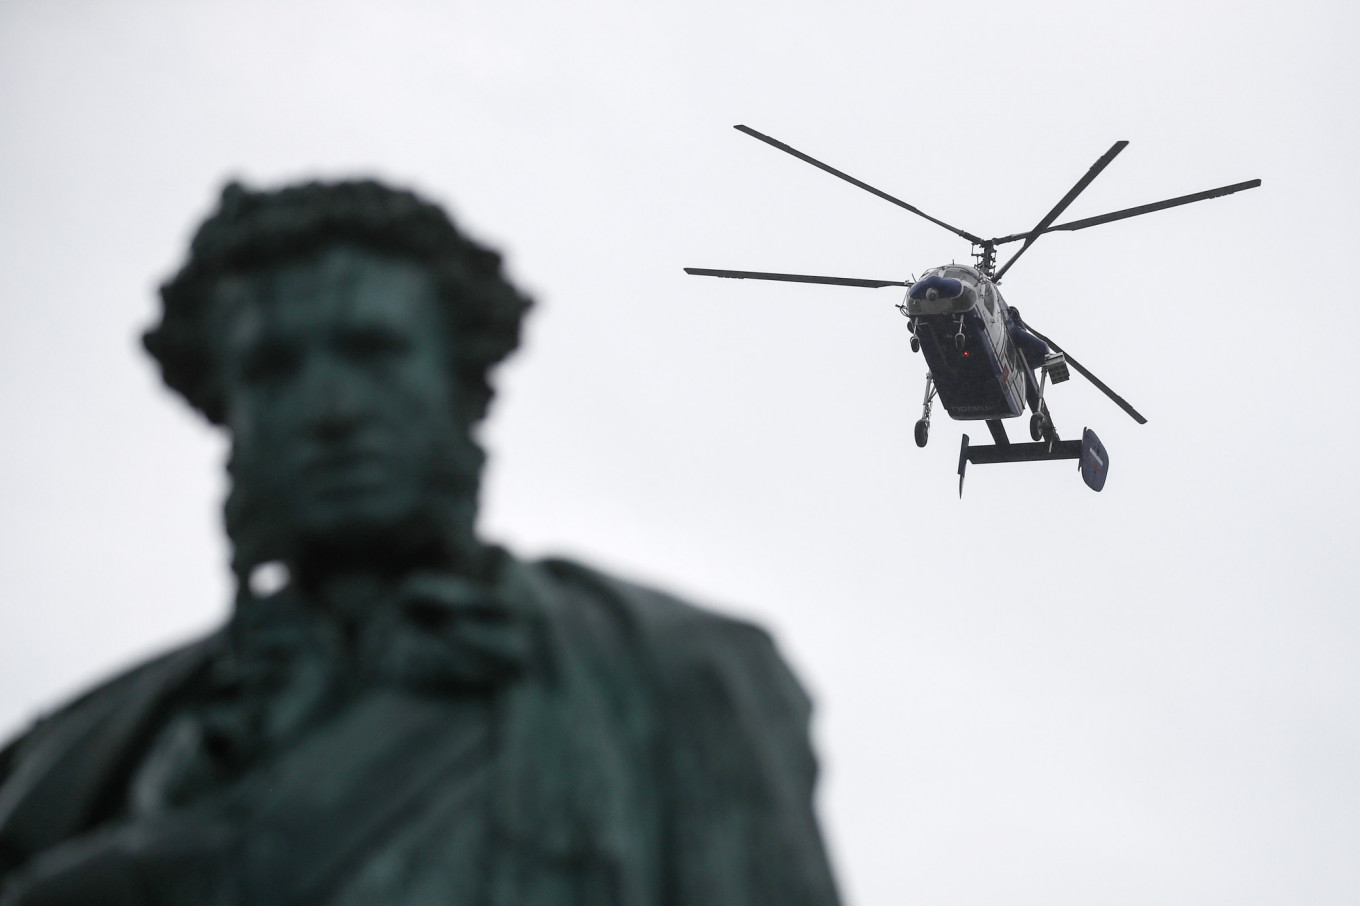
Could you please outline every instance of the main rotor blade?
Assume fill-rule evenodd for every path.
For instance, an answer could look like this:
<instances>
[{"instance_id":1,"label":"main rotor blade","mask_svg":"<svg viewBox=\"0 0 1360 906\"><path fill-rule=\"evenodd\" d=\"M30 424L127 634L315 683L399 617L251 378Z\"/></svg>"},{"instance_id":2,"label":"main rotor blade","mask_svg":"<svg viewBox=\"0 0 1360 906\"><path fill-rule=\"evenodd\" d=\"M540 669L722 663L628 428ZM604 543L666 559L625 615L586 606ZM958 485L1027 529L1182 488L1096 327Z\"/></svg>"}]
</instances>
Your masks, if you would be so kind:
<instances>
[{"instance_id":1,"label":"main rotor blade","mask_svg":"<svg viewBox=\"0 0 1360 906\"><path fill-rule=\"evenodd\" d=\"M925 213L919 209L847 174L815 159L777 140L756 131L745 125L736 125L734 128L850 183L932 222L976 244L980 244L984 241L979 237L955 227Z\"/></svg>"},{"instance_id":2,"label":"main rotor blade","mask_svg":"<svg viewBox=\"0 0 1360 906\"><path fill-rule=\"evenodd\" d=\"M911 286L908 281L890 281L822 276L707 269L686 267L685 272L692 275L708 276L741 279L754 279L789 282L836 285L872 288L879 288L889 286Z\"/></svg>"},{"instance_id":3,"label":"main rotor blade","mask_svg":"<svg viewBox=\"0 0 1360 906\"><path fill-rule=\"evenodd\" d=\"M993 278L994 282L999 282L1003 275L1028 248L1037 239L1094 179L1127 145L1128 141L1117 141L1088 171L1077 183L1039 223L1028 235L1023 245L996 273Z\"/></svg>"},{"instance_id":4,"label":"main rotor blade","mask_svg":"<svg viewBox=\"0 0 1360 906\"><path fill-rule=\"evenodd\" d=\"M1260 178L1248 181L1130 208L1102 215L1050 226L1044 232L1073 231L1190 203L1224 196L1248 189L1258 187L1262 184ZM1028 233L1015 234L991 240L998 245L1026 238L1034 234L1032 230Z\"/></svg>"},{"instance_id":5,"label":"main rotor blade","mask_svg":"<svg viewBox=\"0 0 1360 906\"><path fill-rule=\"evenodd\" d=\"M1140 424L1146 424L1147 419L1134 409L1130 404L1117 394L1052 340L1040 333L1026 322L1022 325L1031 333L1065 356L1066 362L1086 378L1135 420Z\"/></svg>"}]
</instances>

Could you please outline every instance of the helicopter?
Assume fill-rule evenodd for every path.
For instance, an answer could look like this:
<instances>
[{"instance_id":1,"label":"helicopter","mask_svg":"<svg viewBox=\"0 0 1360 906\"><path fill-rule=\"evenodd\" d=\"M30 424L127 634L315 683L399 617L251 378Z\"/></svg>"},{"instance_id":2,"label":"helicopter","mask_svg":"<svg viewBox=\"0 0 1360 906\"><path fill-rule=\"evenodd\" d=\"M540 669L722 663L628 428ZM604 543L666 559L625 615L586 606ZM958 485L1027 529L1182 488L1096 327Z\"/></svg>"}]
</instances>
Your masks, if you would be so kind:
<instances>
[{"instance_id":1,"label":"helicopter","mask_svg":"<svg viewBox=\"0 0 1360 906\"><path fill-rule=\"evenodd\" d=\"M1093 430L1086 428L1080 441L1059 438L1045 399L1046 386L1070 380L1070 369L1077 371L1141 425L1148 420L1061 347L1022 320L1017 308L1006 303L998 287L1004 275L1042 234L1079 230L1168 208L1223 196L1262 185L1256 179L1059 224L1055 221L1129 143L1118 140L1031 230L987 239L958 228L746 125L734 128L969 240L975 265L950 264L926 270L918 280L884 280L684 267L692 275L870 288L905 287L905 296L896 308L907 318L912 352L922 354L928 367L921 419L915 423L914 440L920 448L928 443L932 406L936 396L952 419L985 421L994 443L974 446L966 433L962 437L958 469L960 497L968 464L1076 459L1086 485L1097 492L1104 488L1110 457ZM1028 405L1031 443L1011 443L1002 420L1021 416ZM1016 241L1022 244L998 269L996 248Z\"/></svg>"}]
</instances>

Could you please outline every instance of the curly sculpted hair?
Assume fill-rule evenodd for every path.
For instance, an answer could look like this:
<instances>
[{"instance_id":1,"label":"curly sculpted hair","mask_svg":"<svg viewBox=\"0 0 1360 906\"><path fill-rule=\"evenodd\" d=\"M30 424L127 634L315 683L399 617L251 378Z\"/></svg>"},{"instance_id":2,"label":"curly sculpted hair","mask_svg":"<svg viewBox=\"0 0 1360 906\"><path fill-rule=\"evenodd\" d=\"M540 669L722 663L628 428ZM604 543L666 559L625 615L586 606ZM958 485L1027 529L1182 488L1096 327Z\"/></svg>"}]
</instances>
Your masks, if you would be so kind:
<instances>
[{"instance_id":1,"label":"curly sculpted hair","mask_svg":"<svg viewBox=\"0 0 1360 906\"><path fill-rule=\"evenodd\" d=\"M500 255L463 235L441 208L409 192L366 180L327 183L313 182L258 192L233 181L223 188L218 209L201 224L192 241L187 262L161 288L162 320L142 336L146 348L160 364L164 380L213 423L224 424L226 407L211 329L211 308L215 284L227 273L248 271L311 255L335 244L347 243L410 259L427 267L436 281L449 328L454 378L462 387L474 421L483 416L493 394L487 374L518 345L522 318L532 302L502 276Z\"/></svg>"}]
</instances>

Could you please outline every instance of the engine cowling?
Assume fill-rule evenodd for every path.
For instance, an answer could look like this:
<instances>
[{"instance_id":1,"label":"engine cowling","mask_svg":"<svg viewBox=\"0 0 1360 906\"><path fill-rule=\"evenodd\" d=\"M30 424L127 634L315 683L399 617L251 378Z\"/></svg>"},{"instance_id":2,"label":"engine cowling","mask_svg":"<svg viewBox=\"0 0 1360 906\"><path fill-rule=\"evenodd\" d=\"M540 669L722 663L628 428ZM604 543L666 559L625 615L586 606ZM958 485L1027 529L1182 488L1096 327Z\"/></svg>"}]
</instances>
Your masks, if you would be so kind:
<instances>
[{"instance_id":1,"label":"engine cowling","mask_svg":"<svg viewBox=\"0 0 1360 906\"><path fill-rule=\"evenodd\" d=\"M973 286L960 279L933 274L914 283L908 292L907 309L909 315L933 315L957 313L970 310L976 302L976 291Z\"/></svg>"}]
</instances>

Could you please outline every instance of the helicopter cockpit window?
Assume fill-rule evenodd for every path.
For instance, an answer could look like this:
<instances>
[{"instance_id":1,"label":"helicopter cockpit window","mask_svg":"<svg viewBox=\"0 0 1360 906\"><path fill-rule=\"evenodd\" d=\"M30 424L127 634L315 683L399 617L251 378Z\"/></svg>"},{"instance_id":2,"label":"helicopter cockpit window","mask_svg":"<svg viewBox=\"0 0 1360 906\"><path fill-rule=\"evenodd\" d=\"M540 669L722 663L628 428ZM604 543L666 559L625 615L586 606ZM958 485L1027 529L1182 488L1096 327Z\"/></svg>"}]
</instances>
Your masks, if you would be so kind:
<instances>
[{"instance_id":1,"label":"helicopter cockpit window","mask_svg":"<svg viewBox=\"0 0 1360 906\"><path fill-rule=\"evenodd\" d=\"M956 266L951 266L943 268L943 276L949 278L960 279L972 283L977 283L977 276L975 272L968 268Z\"/></svg>"}]
</instances>

